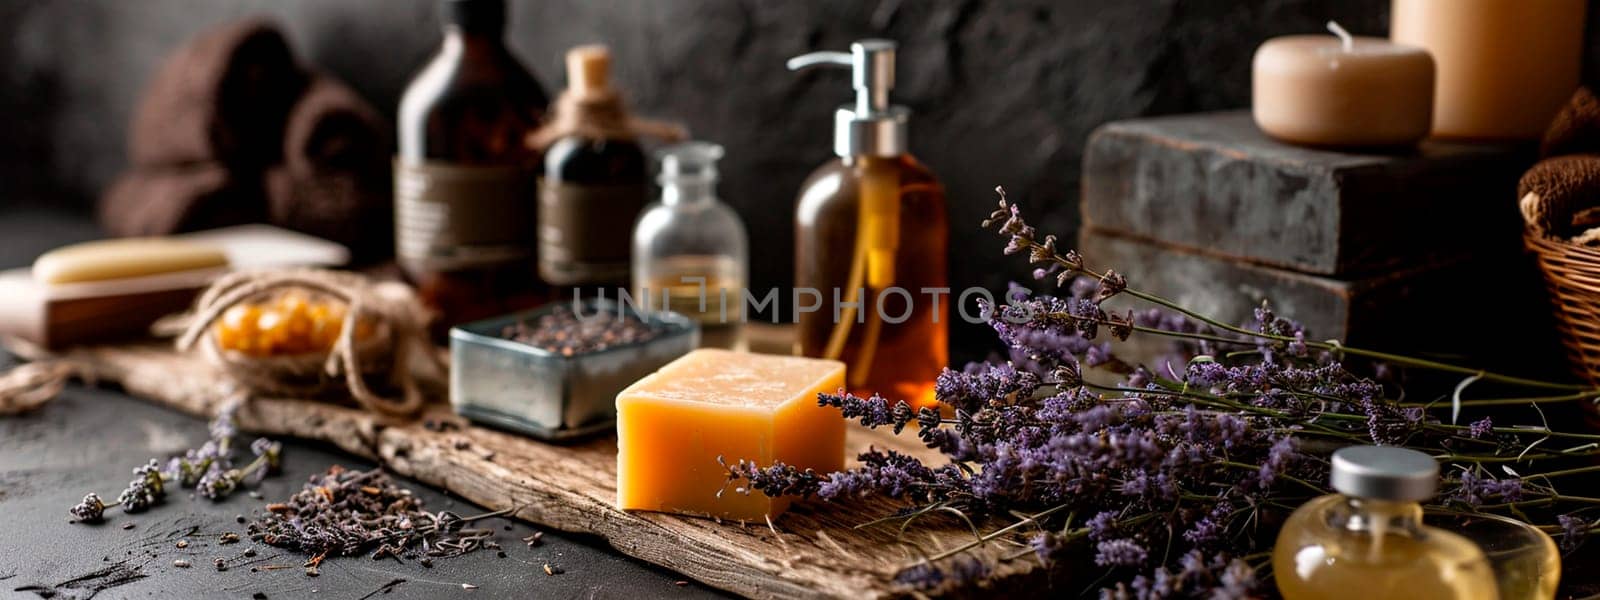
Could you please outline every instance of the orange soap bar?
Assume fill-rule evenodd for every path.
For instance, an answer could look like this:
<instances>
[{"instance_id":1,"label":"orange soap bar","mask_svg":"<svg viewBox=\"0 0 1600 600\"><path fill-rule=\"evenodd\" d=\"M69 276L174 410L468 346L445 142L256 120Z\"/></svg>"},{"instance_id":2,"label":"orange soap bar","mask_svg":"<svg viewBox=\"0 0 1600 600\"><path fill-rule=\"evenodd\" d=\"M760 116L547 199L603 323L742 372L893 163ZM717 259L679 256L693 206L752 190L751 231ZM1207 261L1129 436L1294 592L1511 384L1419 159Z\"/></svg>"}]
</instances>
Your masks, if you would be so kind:
<instances>
[{"instance_id":1,"label":"orange soap bar","mask_svg":"<svg viewBox=\"0 0 1600 600\"><path fill-rule=\"evenodd\" d=\"M687 354L627 388L617 395L618 471L618 509L672 512L732 519L756 520L781 514L788 506L790 498L770 498L755 490L743 495L727 485L726 469L717 462L720 455L729 464L749 459L764 467L779 462L828 474L843 466L845 423L836 409L817 406L817 393L835 393L844 387L845 366L840 361L702 349Z\"/></svg>"}]
</instances>

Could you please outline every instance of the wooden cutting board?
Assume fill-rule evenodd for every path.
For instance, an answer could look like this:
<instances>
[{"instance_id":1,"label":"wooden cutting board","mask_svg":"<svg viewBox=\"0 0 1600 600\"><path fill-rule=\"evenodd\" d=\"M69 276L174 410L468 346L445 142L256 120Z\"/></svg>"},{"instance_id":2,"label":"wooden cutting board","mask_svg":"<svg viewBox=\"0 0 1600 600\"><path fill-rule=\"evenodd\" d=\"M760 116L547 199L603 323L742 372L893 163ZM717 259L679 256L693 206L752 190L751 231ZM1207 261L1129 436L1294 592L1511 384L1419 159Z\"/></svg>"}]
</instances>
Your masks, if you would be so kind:
<instances>
[{"instance_id":1,"label":"wooden cutting board","mask_svg":"<svg viewBox=\"0 0 1600 600\"><path fill-rule=\"evenodd\" d=\"M754 598L869 598L918 597L927 595L895 584L894 575L923 556L974 541L974 532L958 519L938 517L921 520L901 534L898 521L866 527L857 526L903 507L883 499L839 505L813 500L798 503L773 524L725 522L667 514L621 511L615 508L616 446L614 436L603 436L569 445L553 445L471 425L439 432L415 422L390 422L355 408L298 399L260 398L249 401L237 414L241 429L267 435L292 436L328 442L356 455L381 462L393 472L439 487L493 510L516 507L515 517L551 528L600 536L622 553L674 570L712 586ZM128 393L201 417L209 417L226 396L227 379L196 356L178 354L166 346L146 344L76 348L53 356L76 364L86 380L120 384ZM1037 559L1011 540L986 544L976 554L987 559L1023 555L998 565L983 585L936 591L945 595L1077 595L1082 589L1049 582ZM929 455L910 432L900 437L852 426L847 443L852 453L873 446ZM454 419L442 402L430 407L430 417Z\"/></svg>"}]
</instances>

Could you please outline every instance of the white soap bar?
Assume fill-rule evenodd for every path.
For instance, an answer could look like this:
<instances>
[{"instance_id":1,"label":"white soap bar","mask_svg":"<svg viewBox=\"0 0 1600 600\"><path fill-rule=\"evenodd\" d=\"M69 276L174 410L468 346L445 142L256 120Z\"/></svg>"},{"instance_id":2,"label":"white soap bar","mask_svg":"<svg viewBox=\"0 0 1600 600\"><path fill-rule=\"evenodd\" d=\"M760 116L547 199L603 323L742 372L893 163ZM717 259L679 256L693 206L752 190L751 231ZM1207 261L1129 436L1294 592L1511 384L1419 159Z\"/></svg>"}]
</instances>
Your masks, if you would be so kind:
<instances>
[{"instance_id":1,"label":"white soap bar","mask_svg":"<svg viewBox=\"0 0 1600 600\"><path fill-rule=\"evenodd\" d=\"M201 269L224 267L229 264L226 254L219 248L213 245L162 238L126 238L87 242L59 248L41 255L35 262L32 269L33 278L40 283L59 284L119 279Z\"/></svg>"}]
</instances>

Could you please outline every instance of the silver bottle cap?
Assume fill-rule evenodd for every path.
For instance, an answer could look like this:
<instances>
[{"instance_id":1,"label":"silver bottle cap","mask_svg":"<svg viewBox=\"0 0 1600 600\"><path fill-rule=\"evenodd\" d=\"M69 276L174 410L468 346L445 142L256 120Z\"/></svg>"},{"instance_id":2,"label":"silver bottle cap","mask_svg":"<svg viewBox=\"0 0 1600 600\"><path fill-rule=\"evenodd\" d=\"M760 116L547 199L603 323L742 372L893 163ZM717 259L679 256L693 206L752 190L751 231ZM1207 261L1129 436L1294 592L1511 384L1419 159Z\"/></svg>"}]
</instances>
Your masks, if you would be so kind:
<instances>
[{"instance_id":1,"label":"silver bottle cap","mask_svg":"<svg viewBox=\"0 0 1600 600\"><path fill-rule=\"evenodd\" d=\"M1395 501L1422 501L1433 497L1437 489L1439 474L1439 464L1430 456L1412 449L1384 446L1356 446L1338 449L1332 456L1331 486L1343 495L1365 499Z\"/></svg>"},{"instance_id":2,"label":"silver bottle cap","mask_svg":"<svg viewBox=\"0 0 1600 600\"><path fill-rule=\"evenodd\" d=\"M849 67L852 71L852 85L856 92L856 103L842 106L835 113L835 153L841 157L858 156L897 156L907 152L907 134L910 111L906 107L890 104L889 97L895 81L896 43L890 40L868 39L852 43L850 52L814 52L790 59L786 66L791 70L799 70L815 66L830 66Z\"/></svg>"}]
</instances>

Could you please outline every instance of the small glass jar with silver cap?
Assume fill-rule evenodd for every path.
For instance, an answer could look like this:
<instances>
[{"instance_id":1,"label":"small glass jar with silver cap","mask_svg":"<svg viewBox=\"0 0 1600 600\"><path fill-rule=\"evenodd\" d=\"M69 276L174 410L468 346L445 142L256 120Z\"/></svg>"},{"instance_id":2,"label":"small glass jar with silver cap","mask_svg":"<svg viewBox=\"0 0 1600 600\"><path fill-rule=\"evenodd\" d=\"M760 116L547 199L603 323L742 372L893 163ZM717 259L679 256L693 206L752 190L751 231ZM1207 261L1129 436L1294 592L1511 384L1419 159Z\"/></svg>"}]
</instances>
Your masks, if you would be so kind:
<instances>
[{"instance_id":1,"label":"small glass jar with silver cap","mask_svg":"<svg viewBox=\"0 0 1600 600\"><path fill-rule=\"evenodd\" d=\"M1331 461L1330 484L1338 493L1315 498L1298 508L1283 525L1273 551L1273 572L1278 589L1287 600L1364 598L1499 600L1495 574L1480 547L1463 536L1423 524L1422 502L1436 495L1440 465L1431 457L1415 450L1385 446L1356 446L1336 450Z\"/></svg>"}]
</instances>

